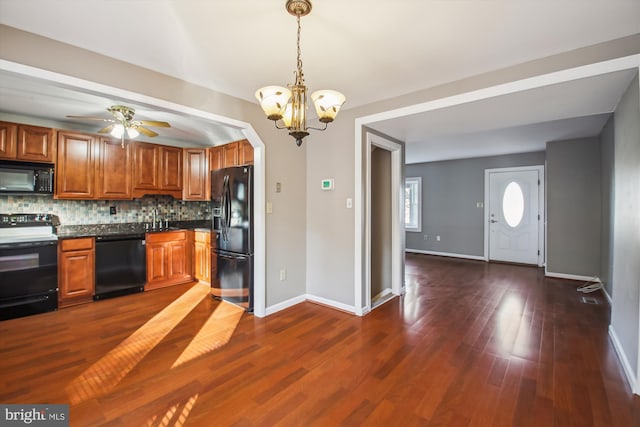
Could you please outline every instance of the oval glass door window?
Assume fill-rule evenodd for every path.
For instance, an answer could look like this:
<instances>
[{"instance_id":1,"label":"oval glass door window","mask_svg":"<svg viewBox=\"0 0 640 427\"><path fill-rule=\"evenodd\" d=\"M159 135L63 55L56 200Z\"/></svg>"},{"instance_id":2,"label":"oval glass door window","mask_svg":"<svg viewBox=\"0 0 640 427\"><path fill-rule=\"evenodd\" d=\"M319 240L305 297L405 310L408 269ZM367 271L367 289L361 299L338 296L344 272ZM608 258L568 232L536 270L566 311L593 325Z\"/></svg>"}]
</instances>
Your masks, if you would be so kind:
<instances>
[{"instance_id":1,"label":"oval glass door window","mask_svg":"<svg viewBox=\"0 0 640 427\"><path fill-rule=\"evenodd\" d=\"M504 192L502 204L504 217L508 225L512 227L516 227L521 223L524 213L524 195L521 186L517 183L513 181L507 185Z\"/></svg>"}]
</instances>

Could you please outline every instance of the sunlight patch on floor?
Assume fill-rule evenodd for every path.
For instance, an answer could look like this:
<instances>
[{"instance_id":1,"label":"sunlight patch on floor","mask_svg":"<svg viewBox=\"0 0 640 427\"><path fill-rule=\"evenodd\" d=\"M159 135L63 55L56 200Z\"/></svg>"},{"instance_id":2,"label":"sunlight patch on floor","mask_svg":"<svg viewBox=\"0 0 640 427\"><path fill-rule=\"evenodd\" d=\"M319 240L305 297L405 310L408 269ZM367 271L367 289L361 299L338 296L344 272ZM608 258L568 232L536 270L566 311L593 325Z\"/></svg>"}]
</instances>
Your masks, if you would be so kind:
<instances>
[{"instance_id":1,"label":"sunlight patch on floor","mask_svg":"<svg viewBox=\"0 0 640 427\"><path fill-rule=\"evenodd\" d=\"M151 319L71 382L66 388L71 404L78 404L92 398L101 396L113 390L128 373L174 328L210 293L210 288L202 284L196 284Z\"/></svg>"},{"instance_id":2,"label":"sunlight patch on floor","mask_svg":"<svg viewBox=\"0 0 640 427\"><path fill-rule=\"evenodd\" d=\"M156 416L151 417L144 425L146 427L166 427L170 425L176 427L180 427L184 425L195 403L198 398L199 394L195 394L188 400L176 418L176 414L181 404L177 404L169 408L159 421L156 424L156 420L160 417Z\"/></svg>"},{"instance_id":3,"label":"sunlight patch on floor","mask_svg":"<svg viewBox=\"0 0 640 427\"><path fill-rule=\"evenodd\" d=\"M221 301L207 321L187 347L172 366L174 368L206 353L214 350L227 344L231 338L245 310L238 306L225 301Z\"/></svg>"}]
</instances>

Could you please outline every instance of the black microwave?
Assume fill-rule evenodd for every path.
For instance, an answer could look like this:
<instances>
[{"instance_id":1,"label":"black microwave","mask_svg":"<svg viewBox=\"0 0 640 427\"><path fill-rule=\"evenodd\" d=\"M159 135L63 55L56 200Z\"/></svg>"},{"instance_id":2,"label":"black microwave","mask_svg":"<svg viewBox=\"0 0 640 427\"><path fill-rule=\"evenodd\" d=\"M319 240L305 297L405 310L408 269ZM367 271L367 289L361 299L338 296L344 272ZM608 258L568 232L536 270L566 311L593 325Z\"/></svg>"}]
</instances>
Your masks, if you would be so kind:
<instances>
[{"instance_id":1,"label":"black microwave","mask_svg":"<svg viewBox=\"0 0 640 427\"><path fill-rule=\"evenodd\" d=\"M18 195L33 194L49 195L54 193L54 164L0 161L0 194L20 194Z\"/></svg>"}]
</instances>

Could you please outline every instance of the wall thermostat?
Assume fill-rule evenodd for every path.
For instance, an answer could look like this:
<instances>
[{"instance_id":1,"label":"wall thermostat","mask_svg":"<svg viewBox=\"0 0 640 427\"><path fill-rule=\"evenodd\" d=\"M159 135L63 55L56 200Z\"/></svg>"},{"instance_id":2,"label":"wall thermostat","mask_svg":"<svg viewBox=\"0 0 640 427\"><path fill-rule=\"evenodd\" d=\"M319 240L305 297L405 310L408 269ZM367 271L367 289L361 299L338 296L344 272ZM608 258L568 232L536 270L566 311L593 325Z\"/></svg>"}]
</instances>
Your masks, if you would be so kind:
<instances>
[{"instance_id":1,"label":"wall thermostat","mask_svg":"<svg viewBox=\"0 0 640 427\"><path fill-rule=\"evenodd\" d=\"M334 186L334 179L323 179L321 182L321 189L324 190L333 190Z\"/></svg>"}]
</instances>

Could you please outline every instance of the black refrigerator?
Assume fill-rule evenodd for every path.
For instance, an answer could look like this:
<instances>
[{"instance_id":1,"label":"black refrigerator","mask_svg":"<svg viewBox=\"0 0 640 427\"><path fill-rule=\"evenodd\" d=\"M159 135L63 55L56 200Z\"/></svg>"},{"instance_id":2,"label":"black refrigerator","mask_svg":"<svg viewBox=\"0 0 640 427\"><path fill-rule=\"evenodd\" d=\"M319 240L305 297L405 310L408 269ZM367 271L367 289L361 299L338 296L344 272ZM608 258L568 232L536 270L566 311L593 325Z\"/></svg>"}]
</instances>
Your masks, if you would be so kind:
<instances>
[{"instance_id":1,"label":"black refrigerator","mask_svg":"<svg viewBox=\"0 0 640 427\"><path fill-rule=\"evenodd\" d=\"M212 279L212 297L225 300L244 307L248 311L253 312L253 257L254 253L253 238L253 166L246 165L220 169L212 172L211 179L212 227L215 237L215 247L212 254L215 258L211 263L217 267L216 275Z\"/></svg>"}]
</instances>

